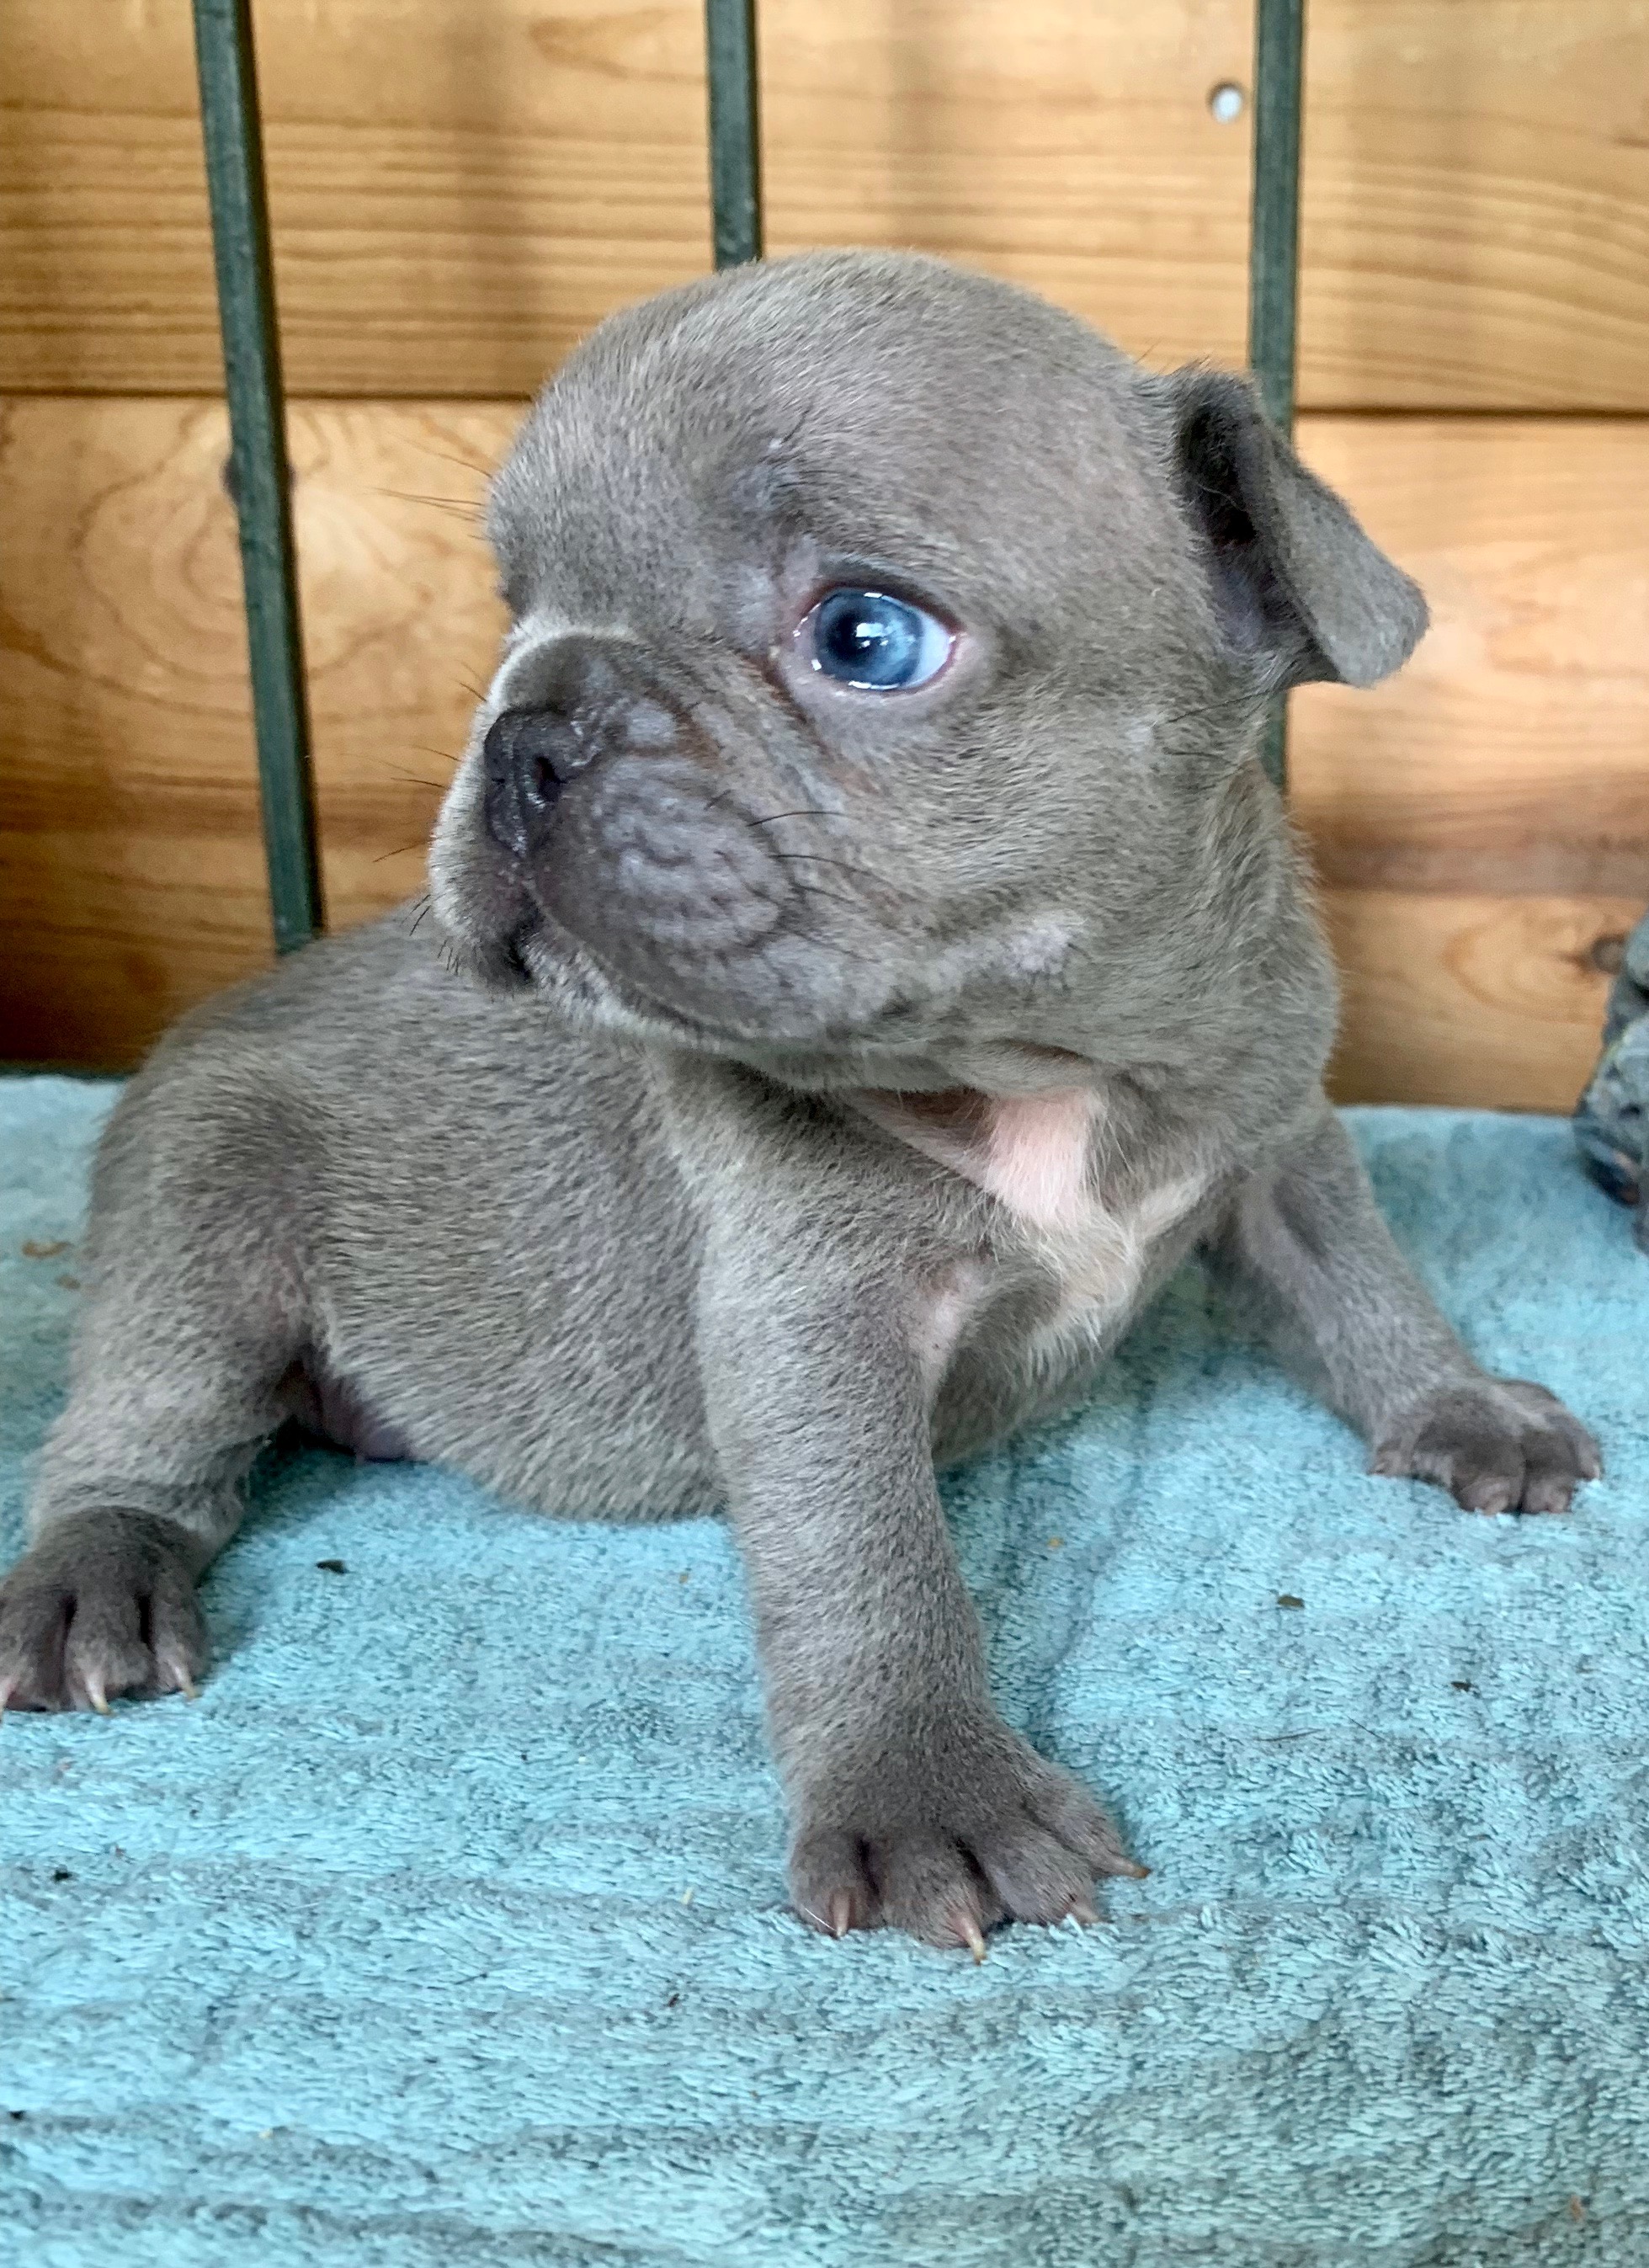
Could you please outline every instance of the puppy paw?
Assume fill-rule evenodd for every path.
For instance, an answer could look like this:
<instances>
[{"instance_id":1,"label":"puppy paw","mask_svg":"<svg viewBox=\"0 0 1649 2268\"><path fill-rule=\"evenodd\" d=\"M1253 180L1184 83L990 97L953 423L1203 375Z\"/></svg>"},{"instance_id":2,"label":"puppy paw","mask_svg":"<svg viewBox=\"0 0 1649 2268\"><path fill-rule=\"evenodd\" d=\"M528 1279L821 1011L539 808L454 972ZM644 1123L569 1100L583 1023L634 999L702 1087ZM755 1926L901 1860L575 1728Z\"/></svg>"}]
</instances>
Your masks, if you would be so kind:
<instances>
[{"instance_id":1,"label":"puppy paw","mask_svg":"<svg viewBox=\"0 0 1649 2268\"><path fill-rule=\"evenodd\" d=\"M813 1789L801 1805L790 1860L791 1901L801 1918L829 1935L883 1926L901 1929L939 1948L965 1948L983 1960L986 1932L1005 1919L1052 1925L1071 1917L1088 1924L1100 1918L1093 1903L1096 1876L1146 1874L1128 1855L1115 1828L1093 1798L1071 1778L1041 1759L999 1722L964 1742L948 1742L946 1753L884 1747L875 1759Z\"/></svg>"},{"instance_id":2,"label":"puppy paw","mask_svg":"<svg viewBox=\"0 0 1649 2268\"><path fill-rule=\"evenodd\" d=\"M207 1655L191 1565L179 1532L165 1521L128 1513L94 1513L77 1516L48 1529L0 1584L0 1709L48 1710L90 1708L107 1713L109 1699L124 1693L192 1692Z\"/></svg>"},{"instance_id":3,"label":"puppy paw","mask_svg":"<svg viewBox=\"0 0 1649 2268\"><path fill-rule=\"evenodd\" d=\"M1374 1450L1370 1469L1379 1475L1415 1476L1447 1487L1465 1509L1491 1514L1506 1511L1558 1513L1568 1510L1576 1486L1600 1475L1602 1466L1596 1442L1553 1394L1528 1381L1485 1379L1480 1382L1441 1388L1406 1410Z\"/></svg>"}]
</instances>

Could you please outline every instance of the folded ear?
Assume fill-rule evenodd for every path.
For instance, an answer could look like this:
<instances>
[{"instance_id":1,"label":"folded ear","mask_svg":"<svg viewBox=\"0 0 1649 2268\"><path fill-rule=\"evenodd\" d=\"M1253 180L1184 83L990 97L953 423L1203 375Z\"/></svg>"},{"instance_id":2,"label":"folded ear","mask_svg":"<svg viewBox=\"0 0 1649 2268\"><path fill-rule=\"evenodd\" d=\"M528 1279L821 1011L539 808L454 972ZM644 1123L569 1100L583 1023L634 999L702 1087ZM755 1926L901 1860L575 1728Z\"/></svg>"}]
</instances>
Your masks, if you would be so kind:
<instances>
[{"instance_id":1,"label":"folded ear","mask_svg":"<svg viewBox=\"0 0 1649 2268\"><path fill-rule=\"evenodd\" d=\"M1426 628L1427 608L1419 588L1373 544L1341 499L1306 468L1265 417L1248 383L1227 373L1194 366L1167 379L1174 417L1175 466L1183 500L1199 533L1221 624L1234 644L1254 657L1271 686L1326 680L1367 687L1385 678L1405 660Z\"/></svg>"}]
</instances>

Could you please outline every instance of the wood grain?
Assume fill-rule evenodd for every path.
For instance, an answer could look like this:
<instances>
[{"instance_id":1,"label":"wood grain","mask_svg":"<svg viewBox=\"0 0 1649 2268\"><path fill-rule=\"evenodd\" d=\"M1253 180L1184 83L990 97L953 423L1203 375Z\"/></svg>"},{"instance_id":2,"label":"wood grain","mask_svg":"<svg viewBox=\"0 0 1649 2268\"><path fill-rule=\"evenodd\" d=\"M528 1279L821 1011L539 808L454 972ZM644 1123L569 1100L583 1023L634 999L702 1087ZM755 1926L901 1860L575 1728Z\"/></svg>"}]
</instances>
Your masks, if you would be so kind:
<instances>
[{"instance_id":1,"label":"wood grain","mask_svg":"<svg viewBox=\"0 0 1649 2268\"><path fill-rule=\"evenodd\" d=\"M282 310L292 391L323 396L521 395L605 310L708 264L700 0L260 0L257 11ZM1300 398L1319 407L1649 409L1649 118L1643 0L1314 0L1308 36ZM1246 82L1252 37L1248 0L766 0L761 11L771 246L858 241L941 249L1037 286L1161 362L1242 352L1249 120L1216 123L1206 98L1218 81ZM187 0L8 0L0 135L0 391L211 392L219 371Z\"/></svg>"},{"instance_id":2,"label":"wood grain","mask_svg":"<svg viewBox=\"0 0 1649 2268\"><path fill-rule=\"evenodd\" d=\"M1638 504L1649 467L1649 429L1634 423L1312 419L1302 444L1432 589L1438 623L1407 674L1373 695L1316 689L1298 702L1296 808L1315 844L1346 976L1347 1025L1338 1078L1347 1096L1565 1108L1594 1051L1606 981L1587 956L1649 894L1649 672L1642 645L1649 539ZM233 521L220 484L225 426L214 402L70 399L13 401L0 421L0 760L8 1055L90 1064L126 1062L188 1002L268 959ZM362 918L418 889L423 842L501 627L474 507L520 412L514 403L303 403L293 413L296 494L328 907L335 925Z\"/></svg>"},{"instance_id":3,"label":"wood grain","mask_svg":"<svg viewBox=\"0 0 1649 2268\"><path fill-rule=\"evenodd\" d=\"M1312 837L1324 880L1338 887L1649 896L1649 547L1641 500L1649 483L1649 425L1635 421L1315 419L1302 427L1302 452L1355 504L1367 529L1424 586L1433 624L1405 670L1373 696L1337 688L1307 688L1294 698L1290 770L1295 809Z\"/></svg>"},{"instance_id":4,"label":"wood grain","mask_svg":"<svg viewBox=\"0 0 1649 2268\"><path fill-rule=\"evenodd\" d=\"M1427 1103L1564 1113L1572 1109L1596 1060L1608 978L1597 967L1599 941L1621 936L1642 909L1642 899L1459 896L1375 891L1329 891L1324 907L1343 981L1343 1035L1330 1086L1338 1101Z\"/></svg>"},{"instance_id":5,"label":"wood grain","mask_svg":"<svg viewBox=\"0 0 1649 2268\"><path fill-rule=\"evenodd\" d=\"M27 400L9 404L0 423L0 523L8 530L0 577L0 887L10 980L2 1054L27 1060L127 1063L190 1001L268 961L270 951L250 728L240 578L232 512L221 483L227 423L215 402ZM503 620L475 517L483 478L519 419L519 405L299 406L291 422L303 603L328 913L334 927L360 920L421 888L423 845Z\"/></svg>"}]
</instances>

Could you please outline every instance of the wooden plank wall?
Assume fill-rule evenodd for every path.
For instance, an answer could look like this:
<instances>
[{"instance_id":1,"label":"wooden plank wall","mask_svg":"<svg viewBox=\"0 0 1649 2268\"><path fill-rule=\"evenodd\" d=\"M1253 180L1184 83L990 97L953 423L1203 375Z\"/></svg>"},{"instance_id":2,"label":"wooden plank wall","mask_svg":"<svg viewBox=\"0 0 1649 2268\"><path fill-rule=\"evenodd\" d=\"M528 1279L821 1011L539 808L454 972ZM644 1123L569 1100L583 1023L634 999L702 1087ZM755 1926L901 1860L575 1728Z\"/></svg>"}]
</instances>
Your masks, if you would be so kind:
<instances>
[{"instance_id":1,"label":"wooden plank wall","mask_svg":"<svg viewBox=\"0 0 1649 2268\"><path fill-rule=\"evenodd\" d=\"M1649 892L1649 535L1639 504L1649 454L1649 11L1641 0L1311 0L1303 226L1301 446L1429 590L1437 624L1408 673L1373 696L1314 688L1295 703L1296 808L1314 845L1348 987L1338 1087L1346 1096L1566 1108L1594 1052L1609 944ZM474 505L528 390L605 309L707 264L700 0L257 0L328 892L335 921L356 919L417 887L423 836L498 630ZM125 1063L187 1002L268 958L244 657L187 0L9 0L0 155L0 739L7 1055L46 1062ZM1241 360L1248 122L1214 120L1211 88L1248 79L1251 20L1239 0L763 0L763 68L772 248L833 241L920 244L1017 277L1078 309L1160 367L1198 354Z\"/></svg>"}]
</instances>

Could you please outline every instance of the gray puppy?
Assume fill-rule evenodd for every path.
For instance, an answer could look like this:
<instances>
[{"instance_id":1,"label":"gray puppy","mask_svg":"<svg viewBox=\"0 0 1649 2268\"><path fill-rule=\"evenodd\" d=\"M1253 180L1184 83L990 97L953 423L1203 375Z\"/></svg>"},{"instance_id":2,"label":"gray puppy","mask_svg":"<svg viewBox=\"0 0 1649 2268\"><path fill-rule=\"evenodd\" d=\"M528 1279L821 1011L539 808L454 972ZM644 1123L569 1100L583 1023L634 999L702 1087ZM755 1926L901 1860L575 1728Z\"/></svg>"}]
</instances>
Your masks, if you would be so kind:
<instances>
[{"instance_id":1,"label":"gray puppy","mask_svg":"<svg viewBox=\"0 0 1649 2268\"><path fill-rule=\"evenodd\" d=\"M113 1693L188 1688L203 1659L194 1581L234 1531L255 1452L293 1414L364 1451L441 1461L543 1511L637 1516L726 1507L749 1573L773 1745L793 1814L792 1899L827 1931L887 1924L977 1952L998 1919L1093 1918L1095 1875L1137 1870L1089 1793L1038 1757L995 1712L933 1470L1076 1395L1142 1303L1195 1246L1240 1284L1371 1446L1374 1470L1439 1481L1469 1508L1560 1512L1599 1463L1590 1438L1548 1392L1480 1370L1398 1256L1321 1084L1336 1017L1333 977L1296 849L1254 752L1268 697L1313 678L1369 685L1400 666L1424 627L1422 599L1263 421L1243 382L1203 369L1152 376L1073 319L1015 290L923 258L833 253L743 269L667 293L600 326L541 396L494 490L490 520L513 626L435 834L430 922L408 910L315 948L186 1020L121 1098L96 1164L86 1312L67 1409L46 1447L28 1551L0 1593L0 1698L23 1707L104 1706Z\"/></svg>"}]
</instances>

